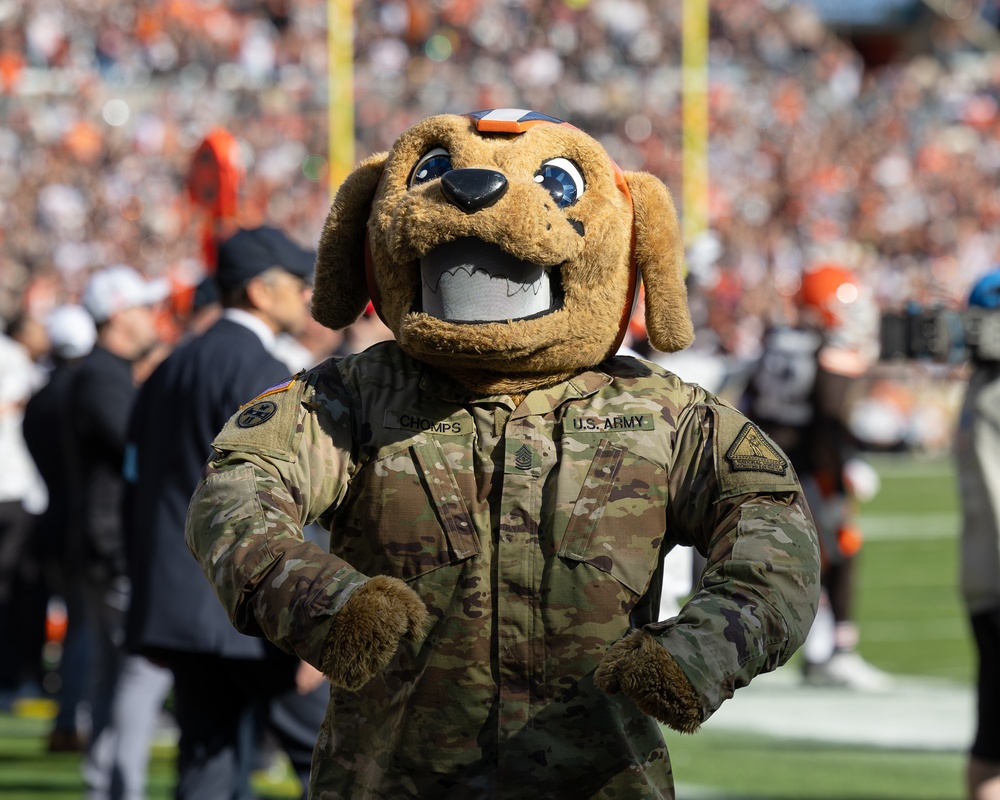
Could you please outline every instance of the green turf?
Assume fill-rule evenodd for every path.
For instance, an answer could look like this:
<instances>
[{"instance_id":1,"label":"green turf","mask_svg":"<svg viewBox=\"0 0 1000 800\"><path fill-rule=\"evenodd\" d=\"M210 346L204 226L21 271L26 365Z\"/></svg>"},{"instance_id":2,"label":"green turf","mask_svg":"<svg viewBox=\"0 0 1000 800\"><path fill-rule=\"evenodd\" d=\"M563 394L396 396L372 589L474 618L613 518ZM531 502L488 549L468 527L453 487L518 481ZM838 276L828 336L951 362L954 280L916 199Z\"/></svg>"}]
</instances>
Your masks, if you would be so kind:
<instances>
[{"instance_id":1,"label":"green turf","mask_svg":"<svg viewBox=\"0 0 1000 800\"><path fill-rule=\"evenodd\" d=\"M861 555L857 600L863 655L878 666L893 673L944 678L969 683L972 675L972 650L957 588L958 518L952 467L946 457L932 460L892 456L872 460L883 479L881 494L862 508L861 524L868 538ZM707 729L692 737L666 732L681 800L785 800L960 800L964 757L961 753L902 752L871 747L850 747ZM7 800L69 800L81 797L78 756L45 754L43 745L47 722L0 714L0 798ZM171 797L173 748L157 747L152 757L149 800L166 800ZM259 795L277 800L294 796L295 783L279 775L275 782L256 781Z\"/></svg>"},{"instance_id":2,"label":"green turf","mask_svg":"<svg viewBox=\"0 0 1000 800\"><path fill-rule=\"evenodd\" d=\"M666 738L678 786L678 800L913 800L962 800L963 757L956 753L917 753L826 744L705 730L691 737L667 731Z\"/></svg>"},{"instance_id":3,"label":"green turf","mask_svg":"<svg viewBox=\"0 0 1000 800\"><path fill-rule=\"evenodd\" d=\"M867 540L859 556L856 614L861 627L861 652L875 665L894 673L937 677L969 682L973 679L973 653L959 588L958 502L952 463L946 458L929 459L901 456L872 459L883 481L880 493L861 508L861 526Z\"/></svg>"}]
</instances>

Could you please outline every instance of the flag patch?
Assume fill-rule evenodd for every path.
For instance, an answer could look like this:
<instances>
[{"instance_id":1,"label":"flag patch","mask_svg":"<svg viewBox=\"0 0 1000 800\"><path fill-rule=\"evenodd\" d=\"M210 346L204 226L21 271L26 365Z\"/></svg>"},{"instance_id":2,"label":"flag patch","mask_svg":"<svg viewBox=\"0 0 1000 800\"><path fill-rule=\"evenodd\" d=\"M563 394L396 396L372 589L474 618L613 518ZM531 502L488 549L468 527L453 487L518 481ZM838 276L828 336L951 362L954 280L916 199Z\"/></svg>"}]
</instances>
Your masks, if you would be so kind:
<instances>
[{"instance_id":1,"label":"flag patch","mask_svg":"<svg viewBox=\"0 0 1000 800\"><path fill-rule=\"evenodd\" d=\"M293 377L272 386L264 391L247 403L240 407L243 408L255 403L268 396L286 391L288 390L294 381L294 377Z\"/></svg>"}]
</instances>

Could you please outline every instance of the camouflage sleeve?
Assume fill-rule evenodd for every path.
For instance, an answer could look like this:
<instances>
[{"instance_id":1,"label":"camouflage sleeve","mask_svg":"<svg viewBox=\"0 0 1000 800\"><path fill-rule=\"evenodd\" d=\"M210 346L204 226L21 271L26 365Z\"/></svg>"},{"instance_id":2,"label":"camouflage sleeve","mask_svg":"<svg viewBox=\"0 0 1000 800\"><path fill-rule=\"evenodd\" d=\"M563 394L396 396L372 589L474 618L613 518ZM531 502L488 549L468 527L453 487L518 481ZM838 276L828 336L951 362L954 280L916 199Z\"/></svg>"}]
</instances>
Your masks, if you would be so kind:
<instances>
[{"instance_id":1,"label":"camouflage sleeve","mask_svg":"<svg viewBox=\"0 0 1000 800\"><path fill-rule=\"evenodd\" d=\"M779 667L802 644L815 615L819 596L819 553L816 531L792 467L781 450L739 412L722 402L709 402L694 409L679 431L678 456L669 475L671 499L667 527L708 559L697 591L677 617L647 626L680 666L699 695L704 719L756 675Z\"/></svg>"},{"instance_id":2,"label":"camouflage sleeve","mask_svg":"<svg viewBox=\"0 0 1000 800\"><path fill-rule=\"evenodd\" d=\"M235 627L243 633L262 636L317 667L333 620L348 598L368 580L350 565L304 539L301 528L338 503L344 493L351 464L350 425L346 402L318 402L315 384L324 378L316 372L297 377L290 385L260 396L236 413L213 442L215 455L209 462L188 508L186 543L199 562Z\"/></svg>"}]
</instances>

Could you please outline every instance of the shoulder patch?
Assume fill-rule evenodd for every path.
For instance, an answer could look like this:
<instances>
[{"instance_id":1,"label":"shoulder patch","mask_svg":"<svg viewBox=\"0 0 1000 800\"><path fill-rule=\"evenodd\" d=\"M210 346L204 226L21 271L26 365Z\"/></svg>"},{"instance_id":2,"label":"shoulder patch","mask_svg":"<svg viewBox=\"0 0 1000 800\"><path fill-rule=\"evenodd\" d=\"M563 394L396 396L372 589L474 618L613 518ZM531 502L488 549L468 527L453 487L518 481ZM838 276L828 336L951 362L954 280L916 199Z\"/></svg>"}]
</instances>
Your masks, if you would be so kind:
<instances>
[{"instance_id":1,"label":"shoulder patch","mask_svg":"<svg viewBox=\"0 0 1000 800\"><path fill-rule=\"evenodd\" d=\"M788 466L788 461L765 437L753 423L747 422L727 452L726 457L734 471L744 471L767 472L781 476L785 476Z\"/></svg>"},{"instance_id":2,"label":"shoulder patch","mask_svg":"<svg viewBox=\"0 0 1000 800\"><path fill-rule=\"evenodd\" d=\"M297 446L302 430L303 400L307 390L315 381L315 373L305 373L271 387L243 406L233 415L213 441L212 446L216 451L252 453L285 461L294 461Z\"/></svg>"},{"instance_id":3,"label":"shoulder patch","mask_svg":"<svg viewBox=\"0 0 1000 800\"><path fill-rule=\"evenodd\" d=\"M710 403L708 407L714 417L713 429L715 465L719 483L720 498L757 493L763 494L801 491L794 467L780 449L759 427L726 402Z\"/></svg>"}]
</instances>

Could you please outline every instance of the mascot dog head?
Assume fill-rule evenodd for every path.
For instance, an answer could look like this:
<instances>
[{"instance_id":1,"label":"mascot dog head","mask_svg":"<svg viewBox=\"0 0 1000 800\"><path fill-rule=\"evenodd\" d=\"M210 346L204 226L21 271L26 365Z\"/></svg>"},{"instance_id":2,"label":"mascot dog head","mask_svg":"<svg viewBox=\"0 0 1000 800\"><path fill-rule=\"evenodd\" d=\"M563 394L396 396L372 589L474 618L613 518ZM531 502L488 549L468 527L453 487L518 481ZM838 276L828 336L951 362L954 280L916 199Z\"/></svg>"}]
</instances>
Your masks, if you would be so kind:
<instances>
[{"instance_id":1,"label":"mascot dog head","mask_svg":"<svg viewBox=\"0 0 1000 800\"><path fill-rule=\"evenodd\" d=\"M515 394L562 380L613 355L621 342L632 308L639 273L645 286L647 329L652 346L667 353L687 346L693 337L682 276L682 245L675 211L667 188L649 173L622 172L597 141L573 126L534 112L505 109L462 116L445 115L428 118L404 132L389 151L364 160L340 187L322 233L317 255L313 315L322 324L338 330L354 322L370 300L405 352L444 371L477 392Z\"/></svg>"}]
</instances>

